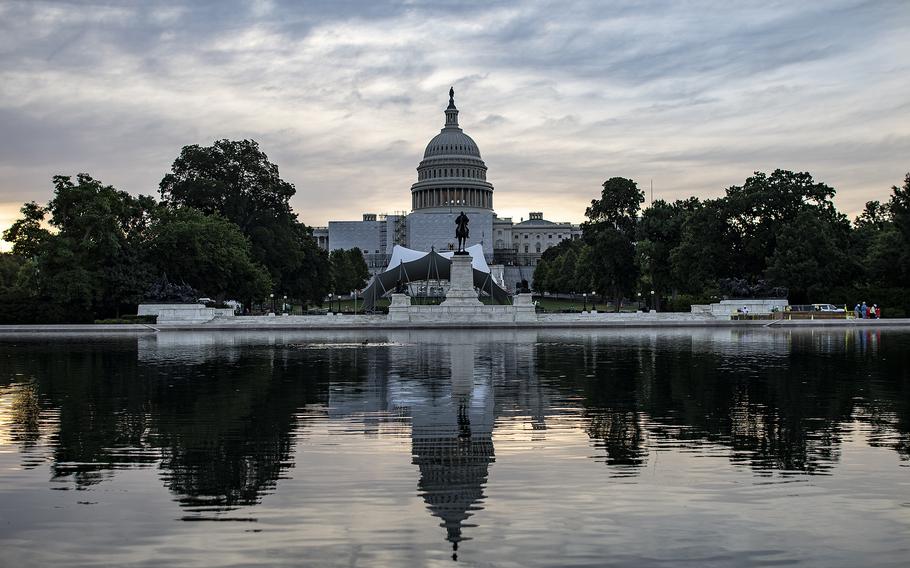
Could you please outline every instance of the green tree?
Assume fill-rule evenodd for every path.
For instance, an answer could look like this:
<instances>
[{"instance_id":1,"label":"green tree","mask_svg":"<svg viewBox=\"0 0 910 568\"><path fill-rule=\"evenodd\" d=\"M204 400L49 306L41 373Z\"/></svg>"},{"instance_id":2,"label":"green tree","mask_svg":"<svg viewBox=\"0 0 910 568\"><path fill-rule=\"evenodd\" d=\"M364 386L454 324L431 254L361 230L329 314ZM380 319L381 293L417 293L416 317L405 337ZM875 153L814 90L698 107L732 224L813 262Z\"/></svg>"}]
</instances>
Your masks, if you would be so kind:
<instances>
[{"instance_id":1,"label":"green tree","mask_svg":"<svg viewBox=\"0 0 910 568\"><path fill-rule=\"evenodd\" d=\"M0 253L0 289L8 289L15 288L19 281L19 275L25 263L22 257L16 255L11 253Z\"/></svg>"},{"instance_id":2,"label":"green tree","mask_svg":"<svg viewBox=\"0 0 910 568\"><path fill-rule=\"evenodd\" d=\"M551 266L551 261L542 257L535 267L533 275L533 286L535 290L540 293L545 293L552 292L553 290L550 280Z\"/></svg>"},{"instance_id":3,"label":"green tree","mask_svg":"<svg viewBox=\"0 0 910 568\"><path fill-rule=\"evenodd\" d=\"M662 200L657 200L644 210L636 228L636 261L642 278L643 288L656 291L658 300L667 291L677 291L679 287L671 261L671 252L681 243L683 224L686 216L701 205L695 197L685 201L680 201L670 204Z\"/></svg>"},{"instance_id":4,"label":"green tree","mask_svg":"<svg viewBox=\"0 0 910 568\"><path fill-rule=\"evenodd\" d=\"M331 289L337 296L345 293L350 292L349 283L353 277L353 267L351 266L350 257L345 249L334 249L329 254L329 260L331 279Z\"/></svg>"},{"instance_id":5,"label":"green tree","mask_svg":"<svg viewBox=\"0 0 910 568\"><path fill-rule=\"evenodd\" d=\"M725 203L726 219L736 237L731 241L734 246L734 271L731 275L754 280L763 277L767 264L767 260L777 248L777 238L787 224L791 223L802 213L808 211L830 222L838 222L842 216L836 211L832 199L836 191L825 183L816 182L808 172L795 172L777 169L769 175L762 172L756 172L741 186L732 186L727 189Z\"/></svg>"},{"instance_id":6,"label":"green tree","mask_svg":"<svg viewBox=\"0 0 910 568\"><path fill-rule=\"evenodd\" d=\"M699 206L691 208L682 221L679 244L670 251L670 261L672 268L672 280L681 290L690 294L700 295L711 289L716 289L718 279L731 274L736 246L737 235L727 222L726 203L724 199L716 199L703 201Z\"/></svg>"},{"instance_id":7,"label":"green tree","mask_svg":"<svg viewBox=\"0 0 910 568\"><path fill-rule=\"evenodd\" d=\"M116 314L123 308L136 304L147 281L147 271L138 254L143 231L148 219L148 208L153 201L146 197L135 198L110 186L104 185L87 174L78 174L75 183L70 176L54 176L54 196L45 209L29 202L22 208L23 216L3 236L13 244L13 250L28 261L20 275L24 287L33 298L63 306L81 320L86 312L102 317ZM49 213L50 230L44 229L45 216Z\"/></svg>"},{"instance_id":8,"label":"green tree","mask_svg":"<svg viewBox=\"0 0 910 568\"><path fill-rule=\"evenodd\" d=\"M173 280L185 282L206 295L220 300L231 299L241 299L249 306L254 299L264 298L273 287L267 269L253 260L249 240L236 225L217 215L208 215L189 207L170 209L161 207L158 211L148 231L145 257L149 265L154 267L154 274L166 274Z\"/></svg>"},{"instance_id":9,"label":"green tree","mask_svg":"<svg viewBox=\"0 0 910 568\"><path fill-rule=\"evenodd\" d=\"M12 244L12 253L25 258L33 258L39 253L41 246L51 235L44 226L47 210L33 201L24 204L20 211L22 218L15 221L3 234L3 239Z\"/></svg>"},{"instance_id":10,"label":"green tree","mask_svg":"<svg viewBox=\"0 0 910 568\"><path fill-rule=\"evenodd\" d=\"M340 249L333 250L329 255L332 289L335 294L340 295L347 294L355 290L360 290L365 287L370 277L370 273L360 249L356 247L348 250Z\"/></svg>"},{"instance_id":11,"label":"green tree","mask_svg":"<svg viewBox=\"0 0 910 568\"><path fill-rule=\"evenodd\" d=\"M784 227L777 237L777 246L768 261L767 276L775 284L788 287L791 303L829 301L824 299L834 286L851 280L855 266L847 256L847 244L849 236L849 225L845 219L839 224L830 223L809 211L804 211Z\"/></svg>"},{"instance_id":12,"label":"green tree","mask_svg":"<svg viewBox=\"0 0 910 568\"><path fill-rule=\"evenodd\" d=\"M347 251L351 273L351 279L349 283L349 287L351 291L364 289L367 285L371 277L370 272L362 252L357 246Z\"/></svg>"},{"instance_id":13,"label":"green tree","mask_svg":"<svg viewBox=\"0 0 910 568\"><path fill-rule=\"evenodd\" d=\"M641 204L644 200L644 193L638 189L635 182L626 178L614 177L604 182L600 199L592 201L585 214L588 219L583 225L584 240L592 250L588 257L591 262L590 270L593 287L600 295L614 298L617 311L619 310L623 296L633 293L638 274L635 258L634 240L637 217Z\"/></svg>"},{"instance_id":14,"label":"green tree","mask_svg":"<svg viewBox=\"0 0 910 568\"><path fill-rule=\"evenodd\" d=\"M579 289L575 278L578 260L578 256L574 247L569 247L561 257L561 264L558 272L555 276L557 287L557 291L566 293L579 292L584 292L585 290Z\"/></svg>"},{"instance_id":15,"label":"green tree","mask_svg":"<svg viewBox=\"0 0 910 568\"><path fill-rule=\"evenodd\" d=\"M172 171L163 178L159 186L162 198L171 207L189 206L208 214L217 214L238 225L251 242L253 258L265 266L277 288L305 301L321 302L329 287L330 277L327 254L319 248L312 236L312 230L298 221L288 202L296 191L293 185L281 179L277 165L271 163L254 140L235 141L220 140L208 147L194 145L184 147L172 166Z\"/></svg>"},{"instance_id":16,"label":"green tree","mask_svg":"<svg viewBox=\"0 0 910 568\"><path fill-rule=\"evenodd\" d=\"M594 264L592 257L592 249L582 241L571 241L578 244L578 256L575 268L575 272L574 276L576 288L584 292L595 289L593 268Z\"/></svg>"},{"instance_id":17,"label":"green tree","mask_svg":"<svg viewBox=\"0 0 910 568\"><path fill-rule=\"evenodd\" d=\"M893 262L897 265L896 269L901 287L910 287L910 172L905 177L903 186L892 186L892 194L888 206L893 224L901 237L900 246L892 251Z\"/></svg>"}]
</instances>

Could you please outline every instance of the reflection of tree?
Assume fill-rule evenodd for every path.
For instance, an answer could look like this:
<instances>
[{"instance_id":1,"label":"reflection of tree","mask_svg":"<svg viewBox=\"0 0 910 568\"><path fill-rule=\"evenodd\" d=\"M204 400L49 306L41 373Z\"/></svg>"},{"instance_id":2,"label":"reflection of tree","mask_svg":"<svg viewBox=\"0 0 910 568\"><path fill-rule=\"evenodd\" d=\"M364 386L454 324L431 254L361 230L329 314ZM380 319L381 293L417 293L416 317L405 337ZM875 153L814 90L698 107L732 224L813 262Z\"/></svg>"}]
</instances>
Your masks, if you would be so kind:
<instances>
[{"instance_id":1,"label":"reflection of tree","mask_svg":"<svg viewBox=\"0 0 910 568\"><path fill-rule=\"evenodd\" d=\"M40 437L39 420L41 409L39 402L37 386L34 381L13 384L0 394L0 398L10 398L8 422L15 426L9 434L12 441L21 443L26 448L33 447L38 441Z\"/></svg>"},{"instance_id":2,"label":"reflection of tree","mask_svg":"<svg viewBox=\"0 0 910 568\"><path fill-rule=\"evenodd\" d=\"M638 379L640 364L638 351L629 352L630 357L616 357L616 348L603 348L595 341L587 341L580 344L563 345L550 343L540 345L537 355L539 373L549 381L553 381L568 392L581 396L585 420L585 429L596 449L603 452L606 464L618 475L629 475L645 464L647 458L646 437L641 424L640 401L642 397Z\"/></svg>"},{"instance_id":3,"label":"reflection of tree","mask_svg":"<svg viewBox=\"0 0 910 568\"><path fill-rule=\"evenodd\" d=\"M31 341L15 346L15 357L2 357L12 348L0 342L0 371L36 377L32 391L17 384L18 392L31 393L20 406L24 411L13 415L18 431L35 432L35 401L39 397L46 406L56 409L57 429L53 447L53 475L59 479L72 479L78 486L98 483L115 469L160 462L164 481L184 506L221 508L256 503L289 466L296 412L306 405L326 402L329 376L358 377L365 371L349 355L306 353L278 348L237 347L229 366L216 359L198 364L138 364L135 340L107 340L90 343L74 343L63 347L43 341Z\"/></svg>"},{"instance_id":4,"label":"reflection of tree","mask_svg":"<svg viewBox=\"0 0 910 568\"><path fill-rule=\"evenodd\" d=\"M605 452L607 465L630 469L634 473L634 469L644 464L647 454L644 448L644 436L639 421L638 413L631 411L625 411L605 410L589 413L589 422L586 430L589 436L596 441L595 446Z\"/></svg>"},{"instance_id":5,"label":"reflection of tree","mask_svg":"<svg viewBox=\"0 0 910 568\"><path fill-rule=\"evenodd\" d=\"M633 336L632 340L595 335L579 343L543 343L538 346L537 360L540 376L569 395L581 395L588 431L596 447L605 451L607 464L634 469L645 462L644 440L662 441L661 446L713 443L729 447L731 460L764 471L824 473L839 459L843 431L854 418L867 421L878 431L869 443L886 445L907 456L910 427L909 347L896 334L892 348L879 340L864 338L863 342L836 333L812 334L793 333L739 338L735 336L718 346L665 334ZM767 345L750 343L764 339L773 342Z\"/></svg>"},{"instance_id":6,"label":"reflection of tree","mask_svg":"<svg viewBox=\"0 0 910 568\"><path fill-rule=\"evenodd\" d=\"M162 450L162 476L167 486L180 496L180 502L186 506L224 508L257 503L263 492L273 488L282 471L290 466L293 431L296 427L294 414L298 408L316 400L311 383L303 380L290 380L293 376L283 364L264 359L241 358L238 364L226 368L207 363L193 370L194 377L173 376L181 370L169 372L173 386L160 393L154 428L156 443Z\"/></svg>"}]
</instances>

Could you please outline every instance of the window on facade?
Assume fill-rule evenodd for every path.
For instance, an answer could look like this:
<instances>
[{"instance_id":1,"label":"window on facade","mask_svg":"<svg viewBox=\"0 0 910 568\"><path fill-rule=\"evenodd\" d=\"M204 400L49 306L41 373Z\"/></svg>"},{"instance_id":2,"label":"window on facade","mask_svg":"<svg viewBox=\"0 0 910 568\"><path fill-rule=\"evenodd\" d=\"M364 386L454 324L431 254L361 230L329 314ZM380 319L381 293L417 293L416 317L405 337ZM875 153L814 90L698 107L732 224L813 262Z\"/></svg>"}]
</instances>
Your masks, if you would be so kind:
<instances>
[{"instance_id":1,"label":"window on facade","mask_svg":"<svg viewBox=\"0 0 910 568\"><path fill-rule=\"evenodd\" d=\"M539 253L541 252L541 245L542 244L538 243L536 245L536 252Z\"/></svg>"},{"instance_id":2,"label":"window on facade","mask_svg":"<svg viewBox=\"0 0 910 568\"><path fill-rule=\"evenodd\" d=\"M551 239L553 238L553 235L552 234L548 234L548 237L546 238Z\"/></svg>"},{"instance_id":3,"label":"window on facade","mask_svg":"<svg viewBox=\"0 0 910 568\"><path fill-rule=\"evenodd\" d=\"M500 236L502 235L502 230L497 230L497 235Z\"/></svg>"},{"instance_id":4,"label":"window on facade","mask_svg":"<svg viewBox=\"0 0 910 568\"><path fill-rule=\"evenodd\" d=\"M539 240L541 237L541 235L539 234L535 236L537 237L536 238Z\"/></svg>"},{"instance_id":5,"label":"window on facade","mask_svg":"<svg viewBox=\"0 0 910 568\"><path fill-rule=\"evenodd\" d=\"M524 252L527 253L529 252L529 245L525 245L524 248Z\"/></svg>"}]
</instances>

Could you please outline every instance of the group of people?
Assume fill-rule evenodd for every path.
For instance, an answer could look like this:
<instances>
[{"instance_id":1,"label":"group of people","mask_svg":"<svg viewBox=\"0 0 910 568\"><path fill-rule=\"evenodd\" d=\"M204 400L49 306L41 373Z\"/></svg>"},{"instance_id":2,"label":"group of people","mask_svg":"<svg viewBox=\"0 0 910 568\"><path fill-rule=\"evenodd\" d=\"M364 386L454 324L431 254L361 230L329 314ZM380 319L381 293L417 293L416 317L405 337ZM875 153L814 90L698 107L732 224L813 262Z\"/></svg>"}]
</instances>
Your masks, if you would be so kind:
<instances>
[{"instance_id":1,"label":"group of people","mask_svg":"<svg viewBox=\"0 0 910 568\"><path fill-rule=\"evenodd\" d=\"M855 317L858 319L879 319L881 316L881 308L875 304L868 306L864 300L861 304L857 303L854 309Z\"/></svg>"}]
</instances>

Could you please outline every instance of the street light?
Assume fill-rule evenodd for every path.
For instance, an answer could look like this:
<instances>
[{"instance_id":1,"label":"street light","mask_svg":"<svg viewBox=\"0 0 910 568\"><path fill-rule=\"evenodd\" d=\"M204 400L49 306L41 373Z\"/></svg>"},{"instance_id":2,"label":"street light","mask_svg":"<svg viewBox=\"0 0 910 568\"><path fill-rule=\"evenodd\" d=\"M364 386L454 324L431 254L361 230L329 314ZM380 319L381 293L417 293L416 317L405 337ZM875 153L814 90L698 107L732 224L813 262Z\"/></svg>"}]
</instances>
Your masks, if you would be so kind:
<instances>
[{"instance_id":1,"label":"street light","mask_svg":"<svg viewBox=\"0 0 910 568\"><path fill-rule=\"evenodd\" d=\"M270 293L270 299L271 309L271 313L274 314L275 312L274 293Z\"/></svg>"},{"instance_id":2,"label":"street light","mask_svg":"<svg viewBox=\"0 0 910 568\"><path fill-rule=\"evenodd\" d=\"M650 291L651 297L651 309L656 311L655 300L655 292L653 289Z\"/></svg>"},{"instance_id":3,"label":"street light","mask_svg":"<svg viewBox=\"0 0 910 568\"><path fill-rule=\"evenodd\" d=\"M287 295L283 295L283 300L282 313L286 313L285 312L287 308Z\"/></svg>"},{"instance_id":4,"label":"street light","mask_svg":"<svg viewBox=\"0 0 910 568\"><path fill-rule=\"evenodd\" d=\"M642 294L639 290L639 292L637 292L638 304L638 310L641 311L642 309Z\"/></svg>"},{"instance_id":5,"label":"street light","mask_svg":"<svg viewBox=\"0 0 910 568\"><path fill-rule=\"evenodd\" d=\"M591 293L592 299L592 305L591 309L592 311L596 311L596 307L595 302L596 291L592 291Z\"/></svg>"},{"instance_id":6,"label":"street light","mask_svg":"<svg viewBox=\"0 0 910 568\"><path fill-rule=\"evenodd\" d=\"M587 293L583 293L584 302L584 306L583 311L587 311Z\"/></svg>"},{"instance_id":7,"label":"street light","mask_svg":"<svg viewBox=\"0 0 910 568\"><path fill-rule=\"evenodd\" d=\"M329 293L329 310L330 312L333 308L333 294L331 293Z\"/></svg>"}]
</instances>

